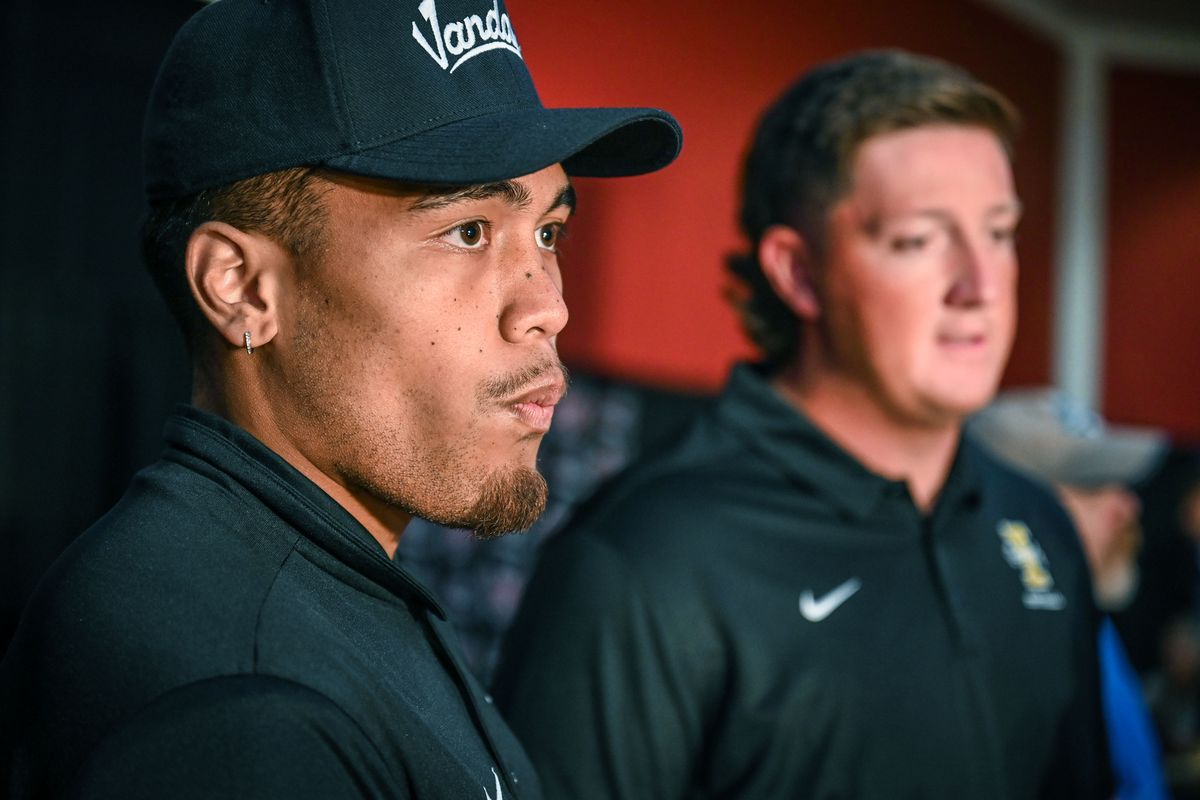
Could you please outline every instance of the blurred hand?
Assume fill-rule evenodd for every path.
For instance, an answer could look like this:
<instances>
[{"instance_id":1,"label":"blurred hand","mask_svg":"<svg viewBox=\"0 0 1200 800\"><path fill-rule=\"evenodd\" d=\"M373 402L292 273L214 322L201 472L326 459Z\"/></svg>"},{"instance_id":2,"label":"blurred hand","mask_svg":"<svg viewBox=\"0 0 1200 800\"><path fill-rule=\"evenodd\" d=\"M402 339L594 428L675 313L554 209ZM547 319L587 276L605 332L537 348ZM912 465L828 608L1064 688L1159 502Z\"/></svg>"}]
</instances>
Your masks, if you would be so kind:
<instances>
[{"instance_id":1,"label":"blurred hand","mask_svg":"<svg viewBox=\"0 0 1200 800\"><path fill-rule=\"evenodd\" d=\"M1141 543L1140 502L1133 492L1118 483L1097 487L1057 486L1060 496L1076 528L1092 572L1094 590L1098 605L1107 610L1115 610L1127 605L1136 589L1137 577L1136 557Z\"/></svg>"}]
</instances>

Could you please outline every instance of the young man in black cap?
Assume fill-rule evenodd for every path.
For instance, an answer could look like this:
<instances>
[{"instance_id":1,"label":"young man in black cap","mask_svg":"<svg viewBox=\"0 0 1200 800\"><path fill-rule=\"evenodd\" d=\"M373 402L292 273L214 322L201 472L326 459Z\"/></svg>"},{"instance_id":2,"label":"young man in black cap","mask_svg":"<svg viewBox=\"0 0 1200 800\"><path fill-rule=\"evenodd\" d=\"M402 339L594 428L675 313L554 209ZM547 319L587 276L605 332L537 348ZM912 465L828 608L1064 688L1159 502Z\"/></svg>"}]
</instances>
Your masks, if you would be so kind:
<instances>
[{"instance_id":1,"label":"young man in black cap","mask_svg":"<svg viewBox=\"0 0 1200 800\"><path fill-rule=\"evenodd\" d=\"M179 33L159 73L145 124L145 157L151 210L144 236L149 266L183 327L194 359L194 403L169 422L164 458L140 474L121 503L63 555L32 601L0 672L0 769L7 796L24 797L304 797L537 798L538 783L521 749L459 661L436 601L390 558L412 515L495 535L529 526L546 500L535 456L566 382L554 342L566 319L555 242L574 205L568 175L615 176L656 170L673 160L681 142L672 117L652 109L547 110L537 97L504 5L473 0L221 0L198 13Z\"/></svg>"},{"instance_id":2,"label":"young man in black cap","mask_svg":"<svg viewBox=\"0 0 1200 800\"><path fill-rule=\"evenodd\" d=\"M737 366L717 406L672 453L642 466L601 494L566 533L550 540L507 641L494 692L554 798L965 798L1107 798L1107 768L1097 689L1094 610L1086 565L1065 513L1050 496L961 437L963 419L990 400L1006 360L1014 331L1017 264L1012 235L1021 214L1009 162L1016 115L1003 97L951 65L902 53L866 53L817 68L794 84L766 113L748 154L741 221L752 250L731 265L748 286L740 311L766 363Z\"/></svg>"}]
</instances>

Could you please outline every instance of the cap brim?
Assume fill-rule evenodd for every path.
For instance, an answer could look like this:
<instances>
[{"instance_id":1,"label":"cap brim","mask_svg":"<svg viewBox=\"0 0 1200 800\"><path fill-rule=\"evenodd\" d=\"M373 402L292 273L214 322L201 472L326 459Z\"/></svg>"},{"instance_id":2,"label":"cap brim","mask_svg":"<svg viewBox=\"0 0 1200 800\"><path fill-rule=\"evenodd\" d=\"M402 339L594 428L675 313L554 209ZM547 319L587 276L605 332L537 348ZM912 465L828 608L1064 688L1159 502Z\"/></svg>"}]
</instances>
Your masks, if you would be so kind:
<instances>
[{"instance_id":1,"label":"cap brim","mask_svg":"<svg viewBox=\"0 0 1200 800\"><path fill-rule=\"evenodd\" d=\"M1002 459L1045 481L1086 487L1111 483L1136 484L1147 477L1167 450L1168 438L1158 429L1109 425L1055 389L1009 389L969 420L969 429L973 437Z\"/></svg>"},{"instance_id":2,"label":"cap brim","mask_svg":"<svg viewBox=\"0 0 1200 800\"><path fill-rule=\"evenodd\" d=\"M1083 441L1063 459L1060 482L1086 486L1113 483L1136 485L1149 476L1167 451L1168 437L1157 431L1134 428L1117 428L1109 427L1100 439Z\"/></svg>"},{"instance_id":3,"label":"cap brim","mask_svg":"<svg viewBox=\"0 0 1200 800\"><path fill-rule=\"evenodd\" d=\"M621 177L653 172L671 163L681 151L683 133L674 118L664 111L646 108L600 108L552 109L527 107L471 117L350 153L333 156L320 162L326 167L348 173L415 183L462 185L504 180L535 172L559 162L569 175L584 177Z\"/></svg>"}]
</instances>

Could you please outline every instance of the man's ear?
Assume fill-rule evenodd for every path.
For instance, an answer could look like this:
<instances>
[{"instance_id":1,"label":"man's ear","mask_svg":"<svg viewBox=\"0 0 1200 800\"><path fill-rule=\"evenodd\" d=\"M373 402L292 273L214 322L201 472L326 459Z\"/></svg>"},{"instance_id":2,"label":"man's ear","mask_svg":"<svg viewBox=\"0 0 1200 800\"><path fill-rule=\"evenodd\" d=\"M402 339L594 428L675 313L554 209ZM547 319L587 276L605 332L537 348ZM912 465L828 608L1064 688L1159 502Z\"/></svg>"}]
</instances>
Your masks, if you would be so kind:
<instances>
[{"instance_id":1,"label":"man's ear","mask_svg":"<svg viewBox=\"0 0 1200 800\"><path fill-rule=\"evenodd\" d=\"M191 291L202 313L226 342L236 348L245 347L245 333L249 332L254 347L270 342L278 330L279 272L286 257L281 247L262 235L243 231L221 222L210 221L202 224L191 233L186 250L186 273Z\"/></svg>"},{"instance_id":2,"label":"man's ear","mask_svg":"<svg viewBox=\"0 0 1200 800\"><path fill-rule=\"evenodd\" d=\"M760 239L758 247L758 258L765 277L781 300L802 320L812 321L821 315L820 305L814 282L814 267L811 250L800 233L790 226L775 225L768 228Z\"/></svg>"}]
</instances>

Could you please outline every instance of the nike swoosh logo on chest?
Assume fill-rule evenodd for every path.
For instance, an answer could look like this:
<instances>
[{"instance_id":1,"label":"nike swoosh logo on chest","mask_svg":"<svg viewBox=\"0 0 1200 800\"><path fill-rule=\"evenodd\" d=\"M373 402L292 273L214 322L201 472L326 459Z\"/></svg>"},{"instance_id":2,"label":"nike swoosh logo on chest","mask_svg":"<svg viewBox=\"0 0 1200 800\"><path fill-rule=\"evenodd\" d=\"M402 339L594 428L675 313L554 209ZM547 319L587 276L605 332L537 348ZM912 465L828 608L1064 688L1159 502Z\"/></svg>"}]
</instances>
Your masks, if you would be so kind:
<instances>
[{"instance_id":1,"label":"nike swoosh logo on chest","mask_svg":"<svg viewBox=\"0 0 1200 800\"><path fill-rule=\"evenodd\" d=\"M856 577L847 580L821 597L816 599L811 590L806 590L801 593L799 600L799 610L801 615L810 622L819 622L823 620L855 594L862 586L861 580Z\"/></svg>"}]
</instances>

